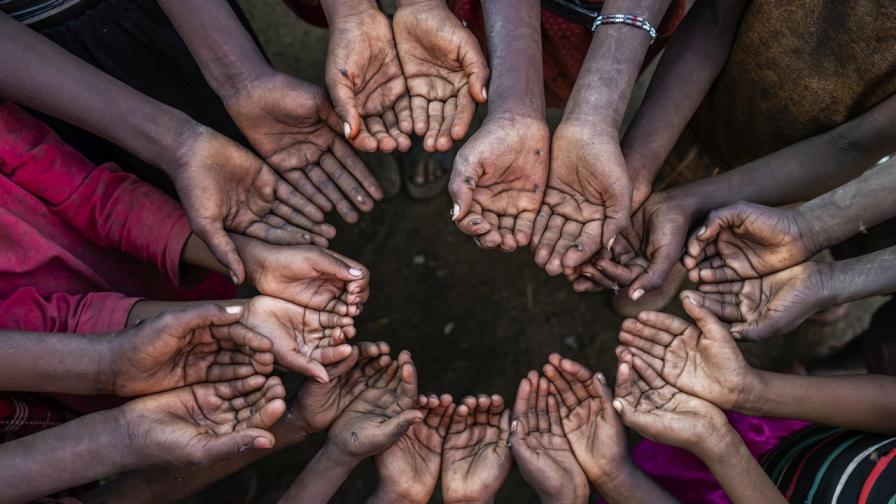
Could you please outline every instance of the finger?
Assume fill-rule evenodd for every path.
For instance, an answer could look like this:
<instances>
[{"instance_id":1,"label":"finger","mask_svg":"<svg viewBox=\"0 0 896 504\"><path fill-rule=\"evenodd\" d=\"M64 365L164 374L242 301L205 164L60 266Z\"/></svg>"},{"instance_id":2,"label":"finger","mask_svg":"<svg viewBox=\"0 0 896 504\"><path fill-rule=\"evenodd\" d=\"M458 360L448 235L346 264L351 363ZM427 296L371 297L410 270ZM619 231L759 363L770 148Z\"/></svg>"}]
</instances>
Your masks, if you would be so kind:
<instances>
[{"instance_id":1,"label":"finger","mask_svg":"<svg viewBox=\"0 0 896 504\"><path fill-rule=\"evenodd\" d=\"M391 109L384 112L383 116L383 120L389 135L393 137L396 141L400 152L407 152L411 146L411 139L399 127L398 120L394 110Z\"/></svg>"},{"instance_id":2,"label":"finger","mask_svg":"<svg viewBox=\"0 0 896 504\"><path fill-rule=\"evenodd\" d=\"M528 378L523 378L519 383L512 410L514 419L520 419L525 417L528 415L529 405L529 397L532 389L531 384Z\"/></svg>"},{"instance_id":3,"label":"finger","mask_svg":"<svg viewBox=\"0 0 896 504\"><path fill-rule=\"evenodd\" d=\"M426 134L429 116L427 111L428 109L428 100L420 96L412 96L410 99L410 105L413 122L413 128L414 132L417 136L422 137Z\"/></svg>"},{"instance_id":4,"label":"finger","mask_svg":"<svg viewBox=\"0 0 896 504\"><path fill-rule=\"evenodd\" d=\"M571 248L562 256L562 266L572 268L579 266L592 258L602 246L602 229L607 226L599 221L588 221L581 229Z\"/></svg>"},{"instance_id":5,"label":"finger","mask_svg":"<svg viewBox=\"0 0 896 504\"><path fill-rule=\"evenodd\" d=\"M326 366L339 362L348 357L352 351L351 345L345 344L341 344L335 346L321 347L314 349L311 353L311 359Z\"/></svg>"},{"instance_id":6,"label":"finger","mask_svg":"<svg viewBox=\"0 0 896 504\"><path fill-rule=\"evenodd\" d=\"M387 153L395 150L398 146L398 142L387 132L385 124L381 117L372 116L365 119L366 128L377 141L379 151Z\"/></svg>"},{"instance_id":7,"label":"finger","mask_svg":"<svg viewBox=\"0 0 896 504\"><path fill-rule=\"evenodd\" d=\"M399 394L407 398L414 398L417 394L417 380L416 367L411 363L405 363L401 368L400 375L401 379L398 390Z\"/></svg>"},{"instance_id":8,"label":"finger","mask_svg":"<svg viewBox=\"0 0 896 504\"><path fill-rule=\"evenodd\" d=\"M495 213L486 211L482 213L483 218L490 224L490 230L486 233L478 237L479 244L482 248L489 249L494 249L504 241L500 233L500 219Z\"/></svg>"},{"instance_id":9,"label":"finger","mask_svg":"<svg viewBox=\"0 0 896 504\"><path fill-rule=\"evenodd\" d=\"M536 250L542 239L552 214L549 205L541 205L533 223L533 231L530 246L533 250Z\"/></svg>"},{"instance_id":10,"label":"finger","mask_svg":"<svg viewBox=\"0 0 896 504\"><path fill-rule=\"evenodd\" d=\"M383 198L383 191L377 179L363 161L347 143L337 138L331 146L331 151L340 163L358 180L369 195L374 199L378 201Z\"/></svg>"},{"instance_id":11,"label":"finger","mask_svg":"<svg viewBox=\"0 0 896 504\"><path fill-rule=\"evenodd\" d=\"M469 415L470 411L469 407L465 404L462 403L455 408L449 424L448 433L451 434L457 434L466 430L468 424L467 419Z\"/></svg>"},{"instance_id":12,"label":"finger","mask_svg":"<svg viewBox=\"0 0 896 504\"><path fill-rule=\"evenodd\" d=\"M426 152L435 152L436 148L436 141L440 127L443 121L444 103L439 101L429 101L427 108L428 118L427 131L424 137L423 145Z\"/></svg>"},{"instance_id":13,"label":"finger","mask_svg":"<svg viewBox=\"0 0 896 504\"><path fill-rule=\"evenodd\" d=\"M216 325L211 327L211 333L217 340L230 342L241 349L247 348L253 352L270 352L273 348L273 344L270 339L259 333L240 323L232 323L228 325L218 325L217 321L212 320L211 323ZM232 317L232 314L227 313L228 317Z\"/></svg>"},{"instance_id":14,"label":"finger","mask_svg":"<svg viewBox=\"0 0 896 504\"><path fill-rule=\"evenodd\" d=\"M268 380L262 375L254 375L246 378L212 384L215 395L223 400L228 401L247 396L261 389ZM208 385L199 384L193 387L203 387Z\"/></svg>"},{"instance_id":15,"label":"finger","mask_svg":"<svg viewBox=\"0 0 896 504\"><path fill-rule=\"evenodd\" d=\"M469 83L469 93L475 101L483 105L487 99L487 87L489 76L489 69L480 45L471 31L465 31L461 39L458 48L460 60Z\"/></svg>"},{"instance_id":16,"label":"finger","mask_svg":"<svg viewBox=\"0 0 896 504\"><path fill-rule=\"evenodd\" d=\"M644 272L635 279L629 287L629 295L632 300L636 301L641 298L644 294L662 287L669 277L672 270L679 261L681 254L680 244L669 244L655 252L653 257Z\"/></svg>"},{"instance_id":17,"label":"finger","mask_svg":"<svg viewBox=\"0 0 896 504\"><path fill-rule=\"evenodd\" d=\"M550 423L547 408L547 399L549 395L549 387L547 379L541 376L538 380L536 403L537 424L539 432L546 433L550 432Z\"/></svg>"},{"instance_id":18,"label":"finger","mask_svg":"<svg viewBox=\"0 0 896 504\"><path fill-rule=\"evenodd\" d=\"M499 232L501 236L501 242L500 246L503 251L511 252L515 250L517 246L517 244L513 234L513 229L515 221L514 217L502 216L499 219Z\"/></svg>"},{"instance_id":19,"label":"finger","mask_svg":"<svg viewBox=\"0 0 896 504\"><path fill-rule=\"evenodd\" d=\"M408 94L404 92L398 99L393 107L393 108L398 120L399 128L405 135L409 135L413 132L413 128L411 111L410 100Z\"/></svg>"},{"instance_id":20,"label":"finger","mask_svg":"<svg viewBox=\"0 0 896 504\"><path fill-rule=\"evenodd\" d=\"M309 257L309 261L314 269L320 273L345 281L351 281L369 278L369 273L365 267L354 261L349 262L350 260L332 251L324 249L317 248L314 254Z\"/></svg>"},{"instance_id":21,"label":"finger","mask_svg":"<svg viewBox=\"0 0 896 504\"><path fill-rule=\"evenodd\" d=\"M582 224L571 220L567 220L561 229L560 237L555 246L550 259L545 268L549 275L555 276L563 271L563 264L562 260L569 250L573 249L576 238L580 235L583 227Z\"/></svg>"},{"instance_id":22,"label":"finger","mask_svg":"<svg viewBox=\"0 0 896 504\"><path fill-rule=\"evenodd\" d=\"M362 121L353 87L348 77L340 74L338 69L332 68L328 65L326 80L327 87L332 101L334 110L343 123L343 134L345 138L351 140L355 139L361 131Z\"/></svg>"},{"instance_id":23,"label":"finger","mask_svg":"<svg viewBox=\"0 0 896 504\"><path fill-rule=\"evenodd\" d=\"M651 339L662 345L667 345L671 342L674 335L683 333L690 325L688 322L674 315L662 312L652 311L644 311L638 314L638 321L642 324L656 329L658 332L645 335L648 339Z\"/></svg>"},{"instance_id":24,"label":"finger","mask_svg":"<svg viewBox=\"0 0 896 504\"><path fill-rule=\"evenodd\" d=\"M550 259L559 239L566 220L562 216L555 214L551 214L548 220L544 231L537 245L534 258L537 265L545 267Z\"/></svg>"},{"instance_id":25,"label":"finger","mask_svg":"<svg viewBox=\"0 0 896 504\"><path fill-rule=\"evenodd\" d=\"M575 407L579 404L579 400L573 392L569 383L561 374L560 371L551 364L546 364L543 368L543 372L545 376L555 388L559 397L565 406L571 409Z\"/></svg>"},{"instance_id":26,"label":"finger","mask_svg":"<svg viewBox=\"0 0 896 504\"><path fill-rule=\"evenodd\" d=\"M313 205L326 213L333 209L332 203L317 188L308 177L304 170L305 166L300 169L292 169L281 173L284 179L301 194L312 202Z\"/></svg>"},{"instance_id":27,"label":"finger","mask_svg":"<svg viewBox=\"0 0 896 504\"><path fill-rule=\"evenodd\" d=\"M498 426L500 421L501 416L505 409L505 404L502 396L493 393L490 397L490 403L488 411L488 424L492 426Z\"/></svg>"},{"instance_id":28,"label":"finger","mask_svg":"<svg viewBox=\"0 0 896 504\"><path fill-rule=\"evenodd\" d=\"M695 322L703 334L710 339L718 341L724 341L730 338L730 334L724 324L709 310L698 304L699 297L691 291L684 291L680 295L684 309Z\"/></svg>"},{"instance_id":29,"label":"finger","mask_svg":"<svg viewBox=\"0 0 896 504\"><path fill-rule=\"evenodd\" d=\"M418 409L404 410L398 415L386 421L383 425L383 427L386 431L391 433L391 437L396 440L402 436L410 427L411 425L422 422L425 414Z\"/></svg>"},{"instance_id":30,"label":"finger","mask_svg":"<svg viewBox=\"0 0 896 504\"><path fill-rule=\"evenodd\" d=\"M452 221L457 222L466 216L472 206L473 200L473 194L476 187L477 181L481 174L481 170L478 164L461 153L456 156L448 186L449 192L454 203L452 211Z\"/></svg>"},{"instance_id":31,"label":"finger","mask_svg":"<svg viewBox=\"0 0 896 504\"><path fill-rule=\"evenodd\" d=\"M737 281L741 279L740 275L733 269L727 266L723 266L716 268L699 268L695 270L697 278L695 283L717 283ZM693 275L689 274L689 278Z\"/></svg>"},{"instance_id":32,"label":"finger","mask_svg":"<svg viewBox=\"0 0 896 504\"><path fill-rule=\"evenodd\" d=\"M302 354L294 351L280 352L277 357L277 363L291 371L310 377L320 383L329 383L329 376L323 364L317 362Z\"/></svg>"},{"instance_id":33,"label":"finger","mask_svg":"<svg viewBox=\"0 0 896 504\"><path fill-rule=\"evenodd\" d=\"M454 125L457 109L457 100L454 98L450 98L445 103L443 111L443 119L439 127L435 143L435 149L440 152L447 152L452 148L454 143L451 133Z\"/></svg>"},{"instance_id":34,"label":"finger","mask_svg":"<svg viewBox=\"0 0 896 504\"><path fill-rule=\"evenodd\" d=\"M628 351L634 356L638 357L649 364L653 369L660 373L663 371L665 363L662 358L658 358L636 347L629 346Z\"/></svg>"},{"instance_id":35,"label":"finger","mask_svg":"<svg viewBox=\"0 0 896 504\"><path fill-rule=\"evenodd\" d=\"M449 133L452 139L458 141L462 140L468 133L473 119L475 115L476 105L473 98L469 93L469 87L464 87L459 92L457 98L457 105L454 120Z\"/></svg>"},{"instance_id":36,"label":"finger","mask_svg":"<svg viewBox=\"0 0 896 504\"><path fill-rule=\"evenodd\" d=\"M306 313L312 317L316 316L319 324L325 328L331 328L351 326L354 322L353 318L330 312L321 312L308 309Z\"/></svg>"},{"instance_id":37,"label":"finger","mask_svg":"<svg viewBox=\"0 0 896 504\"><path fill-rule=\"evenodd\" d=\"M709 310L717 317L726 322L745 322L744 318L740 310L736 299L733 294L725 294L703 293L690 291L689 296L694 298L699 305Z\"/></svg>"},{"instance_id":38,"label":"finger","mask_svg":"<svg viewBox=\"0 0 896 504\"><path fill-rule=\"evenodd\" d=\"M644 380L651 389L658 390L667 384L659 374L643 359L639 355L635 354L633 357L633 366L638 375Z\"/></svg>"},{"instance_id":39,"label":"finger","mask_svg":"<svg viewBox=\"0 0 896 504\"><path fill-rule=\"evenodd\" d=\"M224 229L223 222L206 219L194 219L190 217L191 226L194 231L207 246L215 257L230 273L231 278L235 284L240 285L245 279L245 268L234 243ZM188 216L191 214L188 209Z\"/></svg>"},{"instance_id":40,"label":"finger","mask_svg":"<svg viewBox=\"0 0 896 504\"><path fill-rule=\"evenodd\" d=\"M550 427L550 432L556 436L564 436L557 398L553 394L548 394L547 401L547 408Z\"/></svg>"},{"instance_id":41,"label":"finger","mask_svg":"<svg viewBox=\"0 0 896 504\"><path fill-rule=\"evenodd\" d=\"M248 377L256 374L255 368L251 365L241 364L237 365L223 364L216 364L208 367L208 373L207 380L203 380L211 383L216 382L229 381Z\"/></svg>"},{"instance_id":42,"label":"finger","mask_svg":"<svg viewBox=\"0 0 896 504\"><path fill-rule=\"evenodd\" d=\"M390 350L388 343L383 341L377 342L371 342L363 341L356 344L362 357L367 359L379 357L381 355L387 355Z\"/></svg>"},{"instance_id":43,"label":"finger","mask_svg":"<svg viewBox=\"0 0 896 504\"><path fill-rule=\"evenodd\" d=\"M353 346L349 354L346 358L334 363L326 368L329 378L334 379L340 377L352 370L358 362L360 358L360 352L357 346Z\"/></svg>"},{"instance_id":44,"label":"finger","mask_svg":"<svg viewBox=\"0 0 896 504\"><path fill-rule=\"evenodd\" d=\"M275 442L274 436L269 432L259 429L249 429L208 438L201 448L201 454L197 454L195 462L206 464L219 461L239 455L250 449L266 450L272 448Z\"/></svg>"},{"instance_id":45,"label":"finger","mask_svg":"<svg viewBox=\"0 0 896 504\"><path fill-rule=\"evenodd\" d=\"M518 247L524 247L529 245L533 232L536 215L535 211L525 211L516 216L514 223L513 235Z\"/></svg>"},{"instance_id":46,"label":"finger","mask_svg":"<svg viewBox=\"0 0 896 504\"><path fill-rule=\"evenodd\" d=\"M488 423L488 414L491 400L489 396L484 394L479 394L476 398L477 403L474 415L474 420L476 424L487 425Z\"/></svg>"},{"instance_id":47,"label":"finger","mask_svg":"<svg viewBox=\"0 0 896 504\"><path fill-rule=\"evenodd\" d=\"M612 249L613 242L622 232L631 226L630 216L631 214L632 192L628 184L624 184L621 188L617 188L608 192L605 203L605 219L603 223L602 238L604 247L608 249Z\"/></svg>"}]
</instances>

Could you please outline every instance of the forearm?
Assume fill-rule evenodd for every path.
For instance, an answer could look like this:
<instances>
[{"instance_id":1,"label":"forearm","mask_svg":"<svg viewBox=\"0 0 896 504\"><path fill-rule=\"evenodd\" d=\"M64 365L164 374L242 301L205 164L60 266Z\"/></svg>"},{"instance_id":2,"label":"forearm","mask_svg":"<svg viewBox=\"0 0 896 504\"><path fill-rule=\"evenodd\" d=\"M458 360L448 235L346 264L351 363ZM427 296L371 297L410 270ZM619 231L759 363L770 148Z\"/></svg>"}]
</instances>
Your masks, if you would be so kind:
<instances>
[{"instance_id":1,"label":"forearm","mask_svg":"<svg viewBox=\"0 0 896 504\"><path fill-rule=\"evenodd\" d=\"M128 316L127 323L127 327L132 327L167 310L174 308L211 303L215 303L223 307L238 306L245 307L251 299L245 298L235 298L237 299L221 300L182 301L141 300L134 304Z\"/></svg>"},{"instance_id":2,"label":"forearm","mask_svg":"<svg viewBox=\"0 0 896 504\"><path fill-rule=\"evenodd\" d=\"M140 470L121 475L109 483L78 497L87 504L95 503L110 504L151 504L176 501L187 498L213 483L234 473L270 454L271 450L251 450L211 466L196 468L173 466ZM298 422L296 412L290 409L270 430L277 440L273 451L279 451L297 445L309 437L308 430Z\"/></svg>"},{"instance_id":3,"label":"forearm","mask_svg":"<svg viewBox=\"0 0 896 504\"><path fill-rule=\"evenodd\" d=\"M742 0L708 0L696 3L670 40L657 67L643 101L622 141L622 148L628 167L634 178L649 186L724 65L730 52L746 2Z\"/></svg>"},{"instance_id":4,"label":"forearm","mask_svg":"<svg viewBox=\"0 0 896 504\"><path fill-rule=\"evenodd\" d=\"M359 461L343 456L328 443L320 450L297 478L277 503L283 504L296 503L323 504L327 503L350 474Z\"/></svg>"},{"instance_id":5,"label":"forearm","mask_svg":"<svg viewBox=\"0 0 896 504\"><path fill-rule=\"evenodd\" d=\"M890 159L854 180L799 206L798 210L804 217L809 227L807 239L812 252L817 252L841 242L866 228L874 226L896 215L896 201L893 197L893 193L896 188L896 159Z\"/></svg>"},{"instance_id":6,"label":"forearm","mask_svg":"<svg viewBox=\"0 0 896 504\"><path fill-rule=\"evenodd\" d=\"M202 268L210 271L214 271L223 274L229 274L229 271L217 260L208 247L195 233L191 233L184 245L181 254L181 263Z\"/></svg>"},{"instance_id":7,"label":"forearm","mask_svg":"<svg viewBox=\"0 0 896 504\"><path fill-rule=\"evenodd\" d=\"M90 131L123 147L147 162L167 171L174 166L179 146L197 131L199 126L186 115L142 94L89 65L55 45L37 33L16 22L4 14L0 14L0 45L3 49L3 56L0 60L0 95L18 103L53 116Z\"/></svg>"},{"instance_id":8,"label":"forearm","mask_svg":"<svg viewBox=\"0 0 896 504\"><path fill-rule=\"evenodd\" d=\"M608 477L600 479L593 479L591 483L604 499L610 504L626 504L634 502L667 503L678 502L653 480L630 462L623 470L619 471Z\"/></svg>"},{"instance_id":9,"label":"forearm","mask_svg":"<svg viewBox=\"0 0 896 504\"><path fill-rule=\"evenodd\" d=\"M896 141L896 97L892 96L879 105L855 119L832 130L815 136L732 170L671 190L685 192L699 200L699 210L704 213L741 200L772 206L778 206L807 200L833 189L857 177L891 151Z\"/></svg>"},{"instance_id":10,"label":"forearm","mask_svg":"<svg viewBox=\"0 0 896 504\"><path fill-rule=\"evenodd\" d=\"M384 488L382 485L378 485L370 496L366 499L366 504L417 504L417 502L411 499L408 499L401 495Z\"/></svg>"},{"instance_id":11,"label":"forearm","mask_svg":"<svg viewBox=\"0 0 896 504\"><path fill-rule=\"evenodd\" d=\"M540 3L536 0L482 0L485 23L491 75L488 92L489 100L489 114L535 117L543 120L545 111L540 16Z\"/></svg>"},{"instance_id":12,"label":"forearm","mask_svg":"<svg viewBox=\"0 0 896 504\"><path fill-rule=\"evenodd\" d=\"M636 27L622 24L601 25L596 29L589 49L568 102L563 121L573 121L583 125L618 132L634 85L643 63L644 57L651 42L651 37L646 31ZM603 14L624 14L642 17L657 27L672 0L607 0L602 7Z\"/></svg>"},{"instance_id":13,"label":"forearm","mask_svg":"<svg viewBox=\"0 0 896 504\"><path fill-rule=\"evenodd\" d=\"M159 0L160 5L186 43L208 82L218 95L225 101L237 91L261 73L272 71L271 67L228 3L223 0Z\"/></svg>"},{"instance_id":14,"label":"forearm","mask_svg":"<svg viewBox=\"0 0 896 504\"><path fill-rule=\"evenodd\" d=\"M340 22L343 18L369 10L378 10L376 0L353 0L349 1L343 0L321 0L320 4L323 9L328 22L331 27L336 23Z\"/></svg>"},{"instance_id":15,"label":"forearm","mask_svg":"<svg viewBox=\"0 0 896 504\"><path fill-rule=\"evenodd\" d=\"M827 306L833 306L877 295L888 294L896 291L896 270L893 266L896 262L896 246L894 246L861 256L836 262L829 265L830 271L829 284L826 288L828 297Z\"/></svg>"},{"instance_id":16,"label":"forearm","mask_svg":"<svg viewBox=\"0 0 896 504\"><path fill-rule=\"evenodd\" d=\"M810 376L785 374L756 370L754 379L749 380L745 395L734 405L736 410L749 415L797 419L814 423L861 431L888 434L896 433L896 403L890 399L896 396L896 378L881 375L827 376Z\"/></svg>"},{"instance_id":17,"label":"forearm","mask_svg":"<svg viewBox=\"0 0 896 504\"><path fill-rule=\"evenodd\" d=\"M134 467L138 462L130 449L125 423L119 408L91 414L38 433L0 445L0 502L9 503L25 502L102 478Z\"/></svg>"},{"instance_id":18,"label":"forearm","mask_svg":"<svg viewBox=\"0 0 896 504\"><path fill-rule=\"evenodd\" d=\"M82 394L114 394L114 380L110 373L113 368L111 340L115 335L89 336L73 334L0 331L0 389L11 391Z\"/></svg>"},{"instance_id":19,"label":"forearm","mask_svg":"<svg viewBox=\"0 0 896 504\"><path fill-rule=\"evenodd\" d=\"M726 427L725 441L716 442L707 450L694 452L707 466L713 474L729 498L734 504L771 503L786 503L785 499L744 444L738 433L730 425Z\"/></svg>"}]
</instances>

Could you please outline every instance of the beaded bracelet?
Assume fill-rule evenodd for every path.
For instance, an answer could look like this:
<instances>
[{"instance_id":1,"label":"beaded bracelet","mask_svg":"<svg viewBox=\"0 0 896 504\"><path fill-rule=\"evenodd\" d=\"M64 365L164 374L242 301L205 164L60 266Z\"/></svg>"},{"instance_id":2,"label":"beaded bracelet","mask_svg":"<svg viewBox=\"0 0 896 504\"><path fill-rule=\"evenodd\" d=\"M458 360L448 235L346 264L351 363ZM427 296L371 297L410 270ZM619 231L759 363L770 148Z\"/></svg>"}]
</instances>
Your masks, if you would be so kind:
<instances>
[{"instance_id":1,"label":"beaded bracelet","mask_svg":"<svg viewBox=\"0 0 896 504\"><path fill-rule=\"evenodd\" d=\"M657 33L654 27L644 18L639 16L619 14L610 14L606 15L599 15L595 20L590 31L594 32L598 26L606 24L624 24L637 27L646 31L651 36L651 44L657 39Z\"/></svg>"}]
</instances>

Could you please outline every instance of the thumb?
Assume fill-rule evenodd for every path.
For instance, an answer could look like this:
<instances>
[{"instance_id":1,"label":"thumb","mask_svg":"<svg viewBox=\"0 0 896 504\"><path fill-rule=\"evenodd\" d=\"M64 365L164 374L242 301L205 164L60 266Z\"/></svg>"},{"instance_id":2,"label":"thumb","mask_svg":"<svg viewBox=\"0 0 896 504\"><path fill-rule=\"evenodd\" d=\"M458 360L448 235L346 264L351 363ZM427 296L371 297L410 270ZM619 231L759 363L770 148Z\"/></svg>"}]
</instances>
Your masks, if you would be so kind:
<instances>
[{"instance_id":1,"label":"thumb","mask_svg":"<svg viewBox=\"0 0 896 504\"><path fill-rule=\"evenodd\" d=\"M204 220L193 223L193 227L195 232L199 237L208 247L215 257L223 266L229 270L231 278L237 286L245 280L245 268L234 243L223 227L223 223L219 221L208 221Z\"/></svg>"},{"instance_id":2,"label":"thumb","mask_svg":"<svg viewBox=\"0 0 896 504\"><path fill-rule=\"evenodd\" d=\"M691 291L684 291L679 295L684 309L704 334L712 339L730 338L731 336L727 328L716 316L716 315L699 303L700 296Z\"/></svg>"},{"instance_id":3,"label":"thumb","mask_svg":"<svg viewBox=\"0 0 896 504\"><path fill-rule=\"evenodd\" d=\"M275 438L270 432L260 429L246 429L238 432L234 432L215 437L207 442L203 448L203 452L199 458L206 463L211 463L227 459L245 452L252 449L259 449L264 450L273 448L275 442Z\"/></svg>"},{"instance_id":4,"label":"thumb","mask_svg":"<svg viewBox=\"0 0 896 504\"><path fill-rule=\"evenodd\" d=\"M424 419L424 413L420 410L414 409L404 411L398 415L390 419L384 424L384 428L390 433L390 437L394 440L396 440L405 434L406 431L414 424L418 423Z\"/></svg>"},{"instance_id":5,"label":"thumb","mask_svg":"<svg viewBox=\"0 0 896 504\"><path fill-rule=\"evenodd\" d=\"M486 59L478 42L471 32L467 31L461 46L462 53L461 58L461 62L469 82L469 92L472 97L477 103L482 104L486 103L487 99L487 85L490 73L486 61Z\"/></svg>"},{"instance_id":6,"label":"thumb","mask_svg":"<svg viewBox=\"0 0 896 504\"><path fill-rule=\"evenodd\" d=\"M473 195L480 173L474 168L474 164L461 152L455 160L448 186L449 193L454 203L452 210L452 221L458 222L469 213L473 200Z\"/></svg>"},{"instance_id":7,"label":"thumb","mask_svg":"<svg viewBox=\"0 0 896 504\"><path fill-rule=\"evenodd\" d=\"M346 139L351 140L355 138L360 132L362 120L358 107L355 93L348 83L341 79L335 80L328 77L327 84L332 101L335 113L342 122L341 131Z\"/></svg>"},{"instance_id":8,"label":"thumb","mask_svg":"<svg viewBox=\"0 0 896 504\"><path fill-rule=\"evenodd\" d=\"M603 227L603 244L606 249L611 250L617 236L631 225L630 217L631 203L631 195L624 198L624 201L607 204L606 212L606 216Z\"/></svg>"},{"instance_id":9,"label":"thumb","mask_svg":"<svg viewBox=\"0 0 896 504\"><path fill-rule=\"evenodd\" d=\"M334 277L347 282L364 278L367 274L367 270L359 264L355 265L350 264L346 259L325 249L318 248L317 253L314 258L312 266L319 272L330 275Z\"/></svg>"},{"instance_id":10,"label":"thumb","mask_svg":"<svg viewBox=\"0 0 896 504\"><path fill-rule=\"evenodd\" d=\"M284 353L276 353L278 363L291 371L308 376L320 383L329 383L329 375L323 365L296 351L292 351Z\"/></svg>"},{"instance_id":11,"label":"thumb","mask_svg":"<svg viewBox=\"0 0 896 504\"><path fill-rule=\"evenodd\" d=\"M670 273L676 265L680 264L679 259L678 261L680 249L673 251L673 247L667 245L662 249L657 251L651 259L645 270L633 280L628 290L629 296L633 301L637 301L646 293L661 288L672 277ZM673 276L673 280L678 280L678 274ZM680 274L684 274L683 267Z\"/></svg>"}]
</instances>

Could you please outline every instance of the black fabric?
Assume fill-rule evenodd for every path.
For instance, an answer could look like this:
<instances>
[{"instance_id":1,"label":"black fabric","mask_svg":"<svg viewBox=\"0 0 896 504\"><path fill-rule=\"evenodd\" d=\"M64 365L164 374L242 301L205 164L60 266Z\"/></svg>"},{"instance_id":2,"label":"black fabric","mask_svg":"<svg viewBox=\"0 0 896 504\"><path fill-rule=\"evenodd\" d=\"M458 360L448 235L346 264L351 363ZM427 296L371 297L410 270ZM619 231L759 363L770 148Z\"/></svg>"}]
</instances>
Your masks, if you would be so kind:
<instances>
[{"instance_id":1,"label":"black fabric","mask_svg":"<svg viewBox=\"0 0 896 504\"><path fill-rule=\"evenodd\" d=\"M208 84L185 44L155 0L104 0L97 5L58 25L37 30L61 47L88 63L146 95L184 112L197 121L247 146L247 142L228 115L221 101ZM140 160L122 148L65 122L31 111L35 115L48 124L66 141L95 163L114 161L124 169L174 196L174 187L162 171ZM245 27L258 43L236 0L230 0L231 5Z\"/></svg>"}]
</instances>

